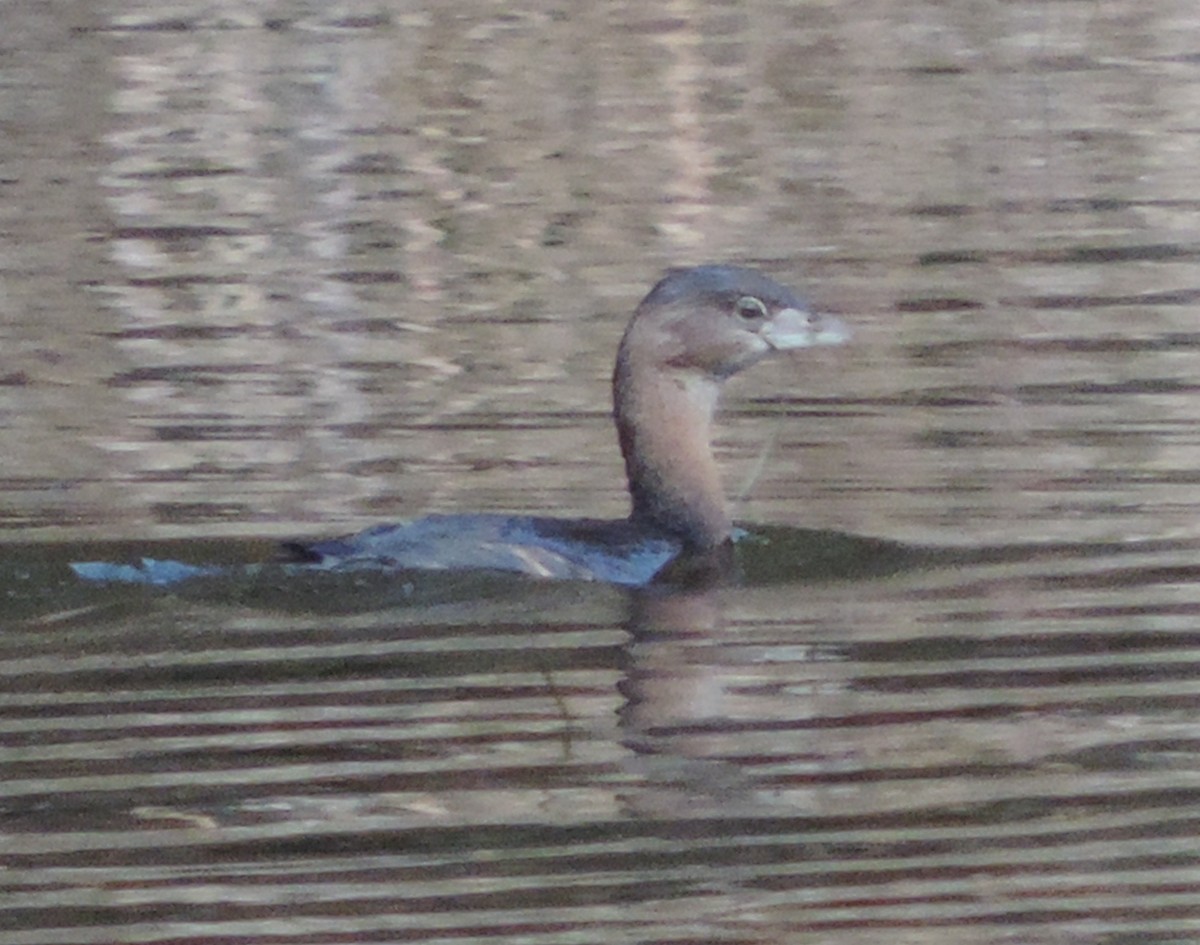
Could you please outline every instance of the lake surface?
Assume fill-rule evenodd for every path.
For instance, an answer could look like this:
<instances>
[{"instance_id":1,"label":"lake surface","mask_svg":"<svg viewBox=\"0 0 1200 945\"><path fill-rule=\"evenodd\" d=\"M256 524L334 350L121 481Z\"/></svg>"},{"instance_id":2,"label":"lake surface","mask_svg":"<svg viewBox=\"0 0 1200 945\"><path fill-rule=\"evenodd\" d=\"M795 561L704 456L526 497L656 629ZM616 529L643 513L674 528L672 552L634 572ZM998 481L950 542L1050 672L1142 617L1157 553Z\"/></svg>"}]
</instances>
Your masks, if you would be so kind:
<instances>
[{"instance_id":1,"label":"lake surface","mask_svg":"<svg viewBox=\"0 0 1200 945\"><path fill-rule=\"evenodd\" d=\"M1200 11L1184 0L588 4L134 2L12 4L5 12L0 160L0 945L353 942L1171 945L1200 940ZM708 261L755 264L852 324L852 345L773 361L730 384L717 445L739 518L772 537L772 560L735 585L656 593L467 576L415 585L372 578L201 583L173 591L81 586L65 565L81 558L259 561L280 537L325 535L440 510L622 517L627 501L607 403L610 361L630 310L666 267ZM853 553L806 569L839 535Z\"/></svg>"}]
</instances>

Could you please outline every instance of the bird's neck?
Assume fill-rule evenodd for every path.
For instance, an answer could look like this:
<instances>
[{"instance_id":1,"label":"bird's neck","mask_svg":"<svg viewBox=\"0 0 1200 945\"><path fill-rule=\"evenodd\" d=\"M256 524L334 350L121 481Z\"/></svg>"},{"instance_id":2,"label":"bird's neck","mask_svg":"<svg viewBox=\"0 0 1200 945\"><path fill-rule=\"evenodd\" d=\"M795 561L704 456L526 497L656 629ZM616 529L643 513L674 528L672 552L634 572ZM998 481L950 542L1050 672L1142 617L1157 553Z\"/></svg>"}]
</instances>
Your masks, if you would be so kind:
<instances>
[{"instance_id":1,"label":"bird's neck","mask_svg":"<svg viewBox=\"0 0 1200 945\"><path fill-rule=\"evenodd\" d=\"M635 525L669 533L681 540L690 551L709 551L726 542L731 532L719 471L711 450L710 438L719 390L718 382L695 370L663 368L659 365L639 364L636 357L620 358L614 376L614 412L632 500L631 520Z\"/></svg>"}]
</instances>

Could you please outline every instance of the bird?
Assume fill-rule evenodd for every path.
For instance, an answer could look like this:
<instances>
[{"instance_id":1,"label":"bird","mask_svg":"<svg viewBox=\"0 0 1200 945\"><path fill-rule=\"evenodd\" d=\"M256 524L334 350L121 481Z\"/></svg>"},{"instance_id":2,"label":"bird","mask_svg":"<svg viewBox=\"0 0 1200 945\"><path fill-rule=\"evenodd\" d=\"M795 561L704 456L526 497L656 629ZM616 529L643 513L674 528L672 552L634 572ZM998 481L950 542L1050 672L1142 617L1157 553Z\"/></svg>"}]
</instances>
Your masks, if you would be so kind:
<instances>
[{"instance_id":1,"label":"bird","mask_svg":"<svg viewBox=\"0 0 1200 945\"><path fill-rule=\"evenodd\" d=\"M350 536L284 543L283 561L320 570L379 569L399 571L478 570L517 573L539 578L598 581L640 587L671 576L706 573L728 559L738 531L732 523L711 441L720 391L727 379L777 353L846 342L850 332L839 318L814 312L796 292L753 268L723 263L668 270L637 306L619 343L612 378L613 414L631 501L628 517L616 520L493 514L435 514L395 524L380 524Z\"/></svg>"}]
</instances>

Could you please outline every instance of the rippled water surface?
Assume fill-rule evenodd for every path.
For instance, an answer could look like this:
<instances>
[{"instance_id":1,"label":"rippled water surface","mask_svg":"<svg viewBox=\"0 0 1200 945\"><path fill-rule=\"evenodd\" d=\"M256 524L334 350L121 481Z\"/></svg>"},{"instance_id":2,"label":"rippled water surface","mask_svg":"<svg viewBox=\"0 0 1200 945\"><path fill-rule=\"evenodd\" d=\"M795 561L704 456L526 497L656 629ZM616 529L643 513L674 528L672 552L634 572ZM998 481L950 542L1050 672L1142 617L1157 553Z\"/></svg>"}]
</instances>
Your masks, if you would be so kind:
<instances>
[{"instance_id":1,"label":"rippled water surface","mask_svg":"<svg viewBox=\"0 0 1200 945\"><path fill-rule=\"evenodd\" d=\"M435 3L18 3L5 11L0 111L0 944L45 945L124 942L319 943L353 942L1172 945L1200 940L1200 12L1183 0L1051 2ZM253 561L282 536L327 534L424 512L468 510L623 516L627 503L607 405L610 362L628 312L665 266L717 260L757 265L852 323L853 345L773 362L730 385L718 446L740 520L771 525L767 560L736 586L656 594L469 576L418 588L375 579L199 584L173 592L80 586L65 563L98 556ZM841 566L799 568L811 531L873 539Z\"/></svg>"}]
</instances>

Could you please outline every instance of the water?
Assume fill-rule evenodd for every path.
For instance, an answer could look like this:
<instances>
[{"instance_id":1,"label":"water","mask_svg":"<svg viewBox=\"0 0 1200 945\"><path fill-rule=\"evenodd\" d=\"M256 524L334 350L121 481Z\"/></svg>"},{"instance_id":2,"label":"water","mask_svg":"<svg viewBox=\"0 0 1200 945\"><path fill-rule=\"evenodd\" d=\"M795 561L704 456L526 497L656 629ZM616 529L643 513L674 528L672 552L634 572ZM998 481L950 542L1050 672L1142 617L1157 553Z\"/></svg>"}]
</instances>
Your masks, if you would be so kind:
<instances>
[{"instance_id":1,"label":"water","mask_svg":"<svg viewBox=\"0 0 1200 945\"><path fill-rule=\"evenodd\" d=\"M1196 10L1184 2L609 4L587 7L278 3L35 4L6 12L0 224L0 601L0 943L445 941L449 942L1186 943L1200 935L1197 447L1200 439ZM421 512L478 510L619 517L626 502L606 401L611 358L629 310L664 267L713 259L758 264L853 324L853 345L765 365L730 386L718 444L740 520L777 526L779 560L737 586L646 596L600 587L462 579L429 590L372 581L96 591L71 581L65 562L111 554L254 561L279 537L326 535ZM875 566L796 570L798 527L919 547Z\"/></svg>"}]
</instances>

